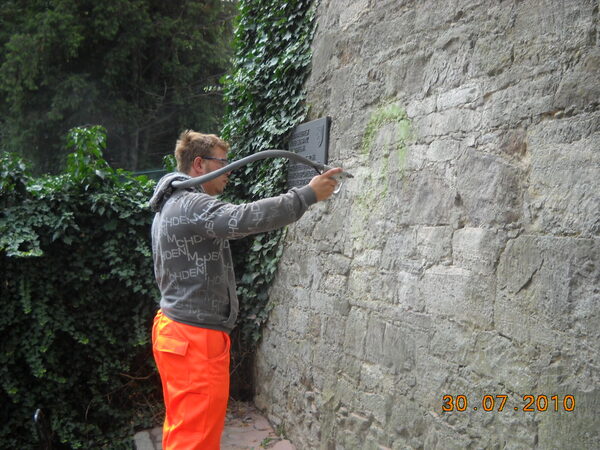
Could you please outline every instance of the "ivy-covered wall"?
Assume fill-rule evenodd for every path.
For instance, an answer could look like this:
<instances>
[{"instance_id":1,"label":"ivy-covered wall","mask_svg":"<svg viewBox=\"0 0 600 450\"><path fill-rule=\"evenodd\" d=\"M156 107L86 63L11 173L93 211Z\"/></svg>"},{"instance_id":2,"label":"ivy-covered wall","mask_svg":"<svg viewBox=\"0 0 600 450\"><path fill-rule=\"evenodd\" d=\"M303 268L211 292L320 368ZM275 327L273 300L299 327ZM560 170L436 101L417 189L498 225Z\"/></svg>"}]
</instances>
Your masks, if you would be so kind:
<instances>
[{"instance_id":1,"label":"ivy-covered wall","mask_svg":"<svg viewBox=\"0 0 600 450\"><path fill-rule=\"evenodd\" d=\"M233 158L238 159L263 150L274 148L285 148L290 130L303 121L307 113L304 86L311 58L311 45L314 21L314 6L312 0L295 0L283 2L278 0L244 0L239 3L240 11L234 39L234 71L223 80L227 107L222 136L232 144ZM281 252L280 241L286 230L281 229L239 241L232 241L232 250L236 263L236 274L238 278L238 295L240 299L240 316L238 326L234 333L234 374L232 386L233 391L243 396L252 394L253 388L251 365L253 350L260 338L262 326L268 318L268 289L273 278ZM227 199L235 203L250 201L279 194L284 190L287 159L275 159L251 164L232 174L226 195Z\"/></svg>"}]
</instances>

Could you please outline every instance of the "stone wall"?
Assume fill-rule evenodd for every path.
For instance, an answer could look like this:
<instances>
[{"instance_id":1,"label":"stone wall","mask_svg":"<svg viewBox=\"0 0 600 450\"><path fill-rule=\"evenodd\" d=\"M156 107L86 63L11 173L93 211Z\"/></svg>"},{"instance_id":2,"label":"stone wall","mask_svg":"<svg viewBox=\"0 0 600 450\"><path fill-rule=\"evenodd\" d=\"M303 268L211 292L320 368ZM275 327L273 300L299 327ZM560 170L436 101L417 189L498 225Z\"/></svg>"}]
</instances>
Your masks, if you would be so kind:
<instances>
[{"instance_id":1,"label":"stone wall","mask_svg":"<svg viewBox=\"0 0 600 450\"><path fill-rule=\"evenodd\" d=\"M590 0L488 1L321 0L318 10L312 73L307 84L312 118L332 116L330 160L356 175L333 200L316 205L288 231L283 258L270 296L274 306L256 361L257 403L300 449L417 448L600 448L600 71L599 2ZM525 412L525 395L548 396L548 411ZM466 396L466 411L443 412L444 395ZM564 411L563 398L571 394L576 400L574 412ZM494 411L483 411L482 399L492 395ZM499 410L501 395L508 396L503 411ZM532 408L545 407L542 397Z\"/></svg>"}]
</instances>

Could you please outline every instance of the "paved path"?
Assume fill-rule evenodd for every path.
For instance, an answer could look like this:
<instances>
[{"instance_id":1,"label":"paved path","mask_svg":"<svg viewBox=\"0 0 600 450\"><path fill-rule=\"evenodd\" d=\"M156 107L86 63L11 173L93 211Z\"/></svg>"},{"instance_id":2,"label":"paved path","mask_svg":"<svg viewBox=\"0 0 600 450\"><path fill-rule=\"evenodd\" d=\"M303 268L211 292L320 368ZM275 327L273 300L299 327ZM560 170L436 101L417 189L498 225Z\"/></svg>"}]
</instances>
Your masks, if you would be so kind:
<instances>
[{"instance_id":1,"label":"paved path","mask_svg":"<svg viewBox=\"0 0 600 450\"><path fill-rule=\"evenodd\" d=\"M228 408L225 426L221 442L221 450L238 450L247 449L295 450L294 446L283 437L277 435L266 418L250 403L231 401ZM161 450L162 434L161 427L139 432L134 436L136 450Z\"/></svg>"}]
</instances>

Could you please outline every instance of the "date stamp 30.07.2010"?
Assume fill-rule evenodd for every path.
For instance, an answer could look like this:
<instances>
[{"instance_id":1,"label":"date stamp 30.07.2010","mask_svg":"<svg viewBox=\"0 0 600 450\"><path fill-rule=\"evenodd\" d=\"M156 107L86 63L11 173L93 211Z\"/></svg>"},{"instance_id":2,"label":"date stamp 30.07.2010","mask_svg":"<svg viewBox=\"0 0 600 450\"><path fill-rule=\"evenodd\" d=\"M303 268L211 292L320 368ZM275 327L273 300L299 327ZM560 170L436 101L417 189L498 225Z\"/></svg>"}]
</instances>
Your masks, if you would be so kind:
<instances>
[{"instance_id":1,"label":"date stamp 30.07.2010","mask_svg":"<svg viewBox=\"0 0 600 450\"><path fill-rule=\"evenodd\" d=\"M523 395L521 399L516 400L508 395L500 394L488 394L484 395L479 398L469 398L465 395L451 395L447 394L442 396L442 412L451 412L456 411L460 412L471 411L500 412L514 410L514 411L535 412L558 411L573 412L575 409L576 402L574 395Z\"/></svg>"}]
</instances>

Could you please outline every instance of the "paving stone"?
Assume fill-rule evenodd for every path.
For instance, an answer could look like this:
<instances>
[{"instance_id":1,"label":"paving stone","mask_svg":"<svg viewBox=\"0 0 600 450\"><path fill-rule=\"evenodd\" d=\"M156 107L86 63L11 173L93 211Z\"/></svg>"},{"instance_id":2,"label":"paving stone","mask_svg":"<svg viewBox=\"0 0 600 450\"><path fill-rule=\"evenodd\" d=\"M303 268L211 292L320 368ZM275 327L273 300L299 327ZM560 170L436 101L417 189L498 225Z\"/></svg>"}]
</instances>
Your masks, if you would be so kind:
<instances>
[{"instance_id":1,"label":"paving stone","mask_svg":"<svg viewBox=\"0 0 600 450\"><path fill-rule=\"evenodd\" d=\"M229 450L270 449L275 448L279 450L296 450L289 440L284 440L276 434L268 420L256 408L253 404L245 402L231 401L226 416L225 426L221 441L221 450ZM136 450L162 450L162 427L137 432L134 437L134 445Z\"/></svg>"},{"instance_id":2,"label":"paving stone","mask_svg":"<svg viewBox=\"0 0 600 450\"><path fill-rule=\"evenodd\" d=\"M134 444L136 450L155 450L155 447L149 431L146 430L136 433L134 437Z\"/></svg>"},{"instance_id":3,"label":"paving stone","mask_svg":"<svg viewBox=\"0 0 600 450\"><path fill-rule=\"evenodd\" d=\"M295 450L295 446L293 446L289 440L283 440L278 442L272 447L270 447L274 450Z\"/></svg>"}]
</instances>

